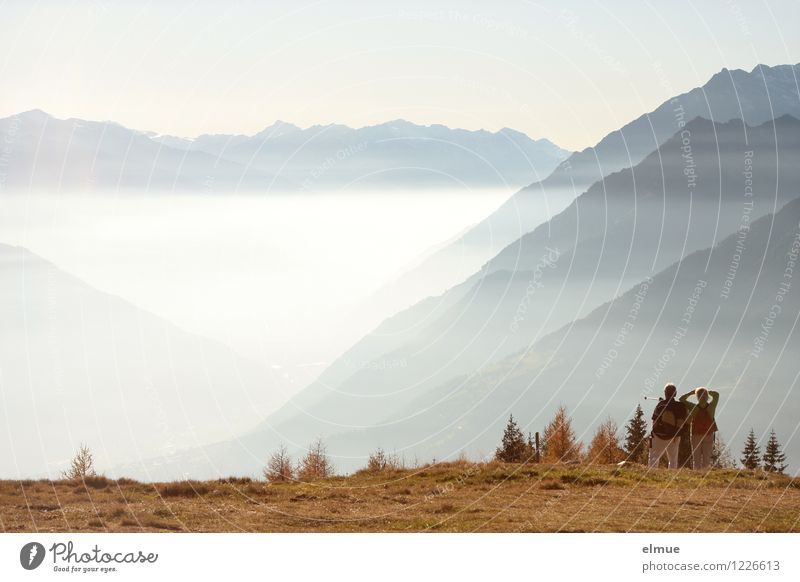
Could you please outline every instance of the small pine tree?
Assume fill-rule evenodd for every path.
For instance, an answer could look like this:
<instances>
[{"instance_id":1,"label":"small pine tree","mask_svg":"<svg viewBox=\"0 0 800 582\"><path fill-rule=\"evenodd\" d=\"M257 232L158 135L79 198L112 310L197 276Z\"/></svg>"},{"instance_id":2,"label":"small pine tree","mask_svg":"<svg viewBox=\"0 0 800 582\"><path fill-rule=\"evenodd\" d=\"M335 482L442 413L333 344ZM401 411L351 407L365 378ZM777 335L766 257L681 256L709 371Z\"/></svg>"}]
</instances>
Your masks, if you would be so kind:
<instances>
[{"instance_id":1,"label":"small pine tree","mask_svg":"<svg viewBox=\"0 0 800 582\"><path fill-rule=\"evenodd\" d=\"M611 418L607 418L598 428L590 444L587 454L587 462L595 464L614 464L619 462L625 458L625 453L619 445L618 430L617 423Z\"/></svg>"},{"instance_id":2,"label":"small pine tree","mask_svg":"<svg viewBox=\"0 0 800 582\"><path fill-rule=\"evenodd\" d=\"M84 478L96 475L93 462L93 455L87 445L81 444L79 449L75 456L71 462L70 468L62 473L63 479L83 480Z\"/></svg>"},{"instance_id":3,"label":"small pine tree","mask_svg":"<svg viewBox=\"0 0 800 582\"><path fill-rule=\"evenodd\" d=\"M638 463L646 464L648 453L648 429L643 410L638 404L634 415L626 425L626 434L624 442L623 449L627 456L627 460Z\"/></svg>"},{"instance_id":4,"label":"small pine tree","mask_svg":"<svg viewBox=\"0 0 800 582\"><path fill-rule=\"evenodd\" d=\"M582 452L582 444L578 441L572 426L571 420L567 413L567 409L562 405L557 410L554 418L545 429L543 434L545 454L544 457L547 462L567 462L580 460Z\"/></svg>"},{"instance_id":5,"label":"small pine tree","mask_svg":"<svg viewBox=\"0 0 800 582\"><path fill-rule=\"evenodd\" d=\"M263 472L265 479L270 482L286 482L294 479L294 470L292 464L292 460L285 445L280 443L279 448L270 458Z\"/></svg>"},{"instance_id":6,"label":"small pine tree","mask_svg":"<svg viewBox=\"0 0 800 582\"><path fill-rule=\"evenodd\" d=\"M502 438L501 446L496 449L495 458L499 461L514 463L524 462L527 458L529 452L528 447L522 432L513 418L511 414Z\"/></svg>"},{"instance_id":7,"label":"small pine tree","mask_svg":"<svg viewBox=\"0 0 800 582\"><path fill-rule=\"evenodd\" d=\"M784 473L786 468L786 457L784 453L782 453L782 448L778 441L774 430L772 430L768 441L765 447L765 451L763 457L763 466L765 471L779 473Z\"/></svg>"},{"instance_id":8,"label":"small pine tree","mask_svg":"<svg viewBox=\"0 0 800 582\"><path fill-rule=\"evenodd\" d=\"M731 454L728 447L718 433L717 433L713 444L711 456L711 467L717 469L733 469L736 467L736 463Z\"/></svg>"},{"instance_id":9,"label":"small pine tree","mask_svg":"<svg viewBox=\"0 0 800 582\"><path fill-rule=\"evenodd\" d=\"M312 481L318 479L323 479L333 475L333 466L327 455L326 447L320 437L310 445L305 457L301 460L297 469L297 478L303 481Z\"/></svg>"},{"instance_id":10,"label":"small pine tree","mask_svg":"<svg viewBox=\"0 0 800 582\"><path fill-rule=\"evenodd\" d=\"M752 470L759 468L761 455L757 440L753 429L751 429L747 437L740 461L744 468Z\"/></svg>"}]
</instances>

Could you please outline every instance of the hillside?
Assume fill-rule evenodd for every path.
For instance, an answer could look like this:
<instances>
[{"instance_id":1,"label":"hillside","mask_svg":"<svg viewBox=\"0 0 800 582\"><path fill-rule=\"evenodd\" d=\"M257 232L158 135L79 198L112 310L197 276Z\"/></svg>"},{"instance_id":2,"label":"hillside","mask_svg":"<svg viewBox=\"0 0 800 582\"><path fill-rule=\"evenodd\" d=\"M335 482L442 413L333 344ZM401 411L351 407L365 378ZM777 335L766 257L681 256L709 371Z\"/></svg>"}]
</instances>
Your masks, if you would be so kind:
<instances>
[{"instance_id":1,"label":"hillside","mask_svg":"<svg viewBox=\"0 0 800 582\"><path fill-rule=\"evenodd\" d=\"M738 118L751 127L788 114L800 119L800 95L797 83L799 65L758 66L749 71L723 69L701 86L667 99L654 110L644 114L607 135L594 146L572 154L548 176L520 190L492 214L469 230L451 244L436 253L384 291L386 296L404 297L408 288L414 289L425 282L430 295L439 294L452 284L452 265L458 265L465 278L507 246L517 247L520 238L541 223L541 209L544 205L553 216L593 184L616 172L636 165L662 145L685 124L698 116L721 124Z\"/></svg>"},{"instance_id":2,"label":"hillside","mask_svg":"<svg viewBox=\"0 0 800 582\"><path fill-rule=\"evenodd\" d=\"M266 413L284 401L287 387L283 379L261 366L236 355L225 346L190 333L118 297L100 291L24 248L0 245L0 416L4 419L0 437L0 475L20 478L57 475L80 442L92 443L100 460L137 464L139 460L234 436L245 427L261 421Z\"/></svg>"},{"instance_id":3,"label":"hillside","mask_svg":"<svg viewBox=\"0 0 800 582\"><path fill-rule=\"evenodd\" d=\"M800 295L797 285L782 289L785 270L797 251L797 226L800 221L800 199L794 199L773 215L762 216L714 246L691 254L649 278L644 278L613 299L505 358L424 390L409 388L386 392L384 386L394 374L406 375L414 371L414 358L369 370L377 396L343 394L330 385L319 384L320 400L305 408L303 399L294 399L256 429L237 438L175 456L173 465L158 461L160 478L172 478L180 467L190 467L193 475L255 474L257 460L265 458L282 440L294 449L322 434L343 470L358 468L376 445L421 458L452 458L461 451L477 455L493 449L495 438L511 412L525 419L524 431L541 430L557 405L566 404L587 435L608 415L620 422L629 417L643 394L656 394L667 381L674 381L684 392L699 385L714 386L724 394L719 423L725 441L738 446L752 425L760 432L774 427L787 442L787 454L796 459L800 454L800 442L789 438L797 424L789 399L799 379L792 355L799 345L796 323L800 315ZM770 308L780 293L781 316L769 318ZM323 422L335 415L347 420L338 426ZM767 338L761 346L765 319L769 322Z\"/></svg>"},{"instance_id":4,"label":"hillside","mask_svg":"<svg viewBox=\"0 0 800 582\"><path fill-rule=\"evenodd\" d=\"M129 480L112 481L101 477L89 478L85 484L67 481L0 481L0 526L4 532L533 532L800 532L800 483L797 479L751 471L717 470L704 475L689 471L647 470L641 467L520 465L458 462L374 474L364 473L309 483L270 484L242 479L145 484Z\"/></svg>"},{"instance_id":5,"label":"hillside","mask_svg":"<svg viewBox=\"0 0 800 582\"><path fill-rule=\"evenodd\" d=\"M693 136L693 156L700 173L693 189L687 187L679 135L674 137L634 168L616 174L591 188L566 210L522 239L522 254L501 253L479 273L438 300L429 299L387 321L340 358L318 380L265 423L289 439L307 440L309 435L342 432L341 427L362 428L390 422L394 436L379 441L399 447L417 440L420 430L408 430L400 419L418 416L438 399L425 394L441 385L450 385L459 375L484 373L502 358L525 349L571 321L582 319L598 306L695 251L712 246L739 228L746 207L749 222L781 206L800 192L800 173L790 160L800 153L800 122L790 116L751 129L736 122L718 125L699 118L686 126ZM742 176L746 151L753 151L754 197L745 198ZM353 362L401 362L405 365L353 367ZM757 253L760 239L752 236L746 246Z\"/></svg>"},{"instance_id":6,"label":"hillside","mask_svg":"<svg viewBox=\"0 0 800 582\"><path fill-rule=\"evenodd\" d=\"M511 411L525 420L524 431L540 430L559 403L567 405L577 424L587 429L579 438L587 439L596 425L609 416L621 421L629 416L643 395L657 395L668 380L674 382L682 393L702 384L719 390L723 398L716 416L723 439L738 446L752 426L760 433L771 426L787 439L786 453L792 458L798 458L800 443L791 436L797 428L796 415L791 399L800 379L794 357L799 348L800 290L794 283L784 287L786 268L791 268L800 248L800 199L793 200L776 213L755 221L746 232L732 235L713 248L694 253L651 278L643 280L618 297L500 362L442 385L424 394L375 428L338 435L329 441L331 450L343 455L355 455L364 441L443 459L464 449L473 452L489 450Z\"/></svg>"}]
</instances>

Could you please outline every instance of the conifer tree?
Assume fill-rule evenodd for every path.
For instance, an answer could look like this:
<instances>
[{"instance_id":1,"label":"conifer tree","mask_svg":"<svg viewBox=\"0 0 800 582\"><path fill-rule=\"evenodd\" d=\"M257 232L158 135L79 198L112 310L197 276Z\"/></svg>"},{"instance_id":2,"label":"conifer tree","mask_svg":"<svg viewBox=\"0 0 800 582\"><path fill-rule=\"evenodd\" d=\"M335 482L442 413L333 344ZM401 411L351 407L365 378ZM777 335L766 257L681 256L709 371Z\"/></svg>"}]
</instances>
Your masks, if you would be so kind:
<instances>
[{"instance_id":1,"label":"conifer tree","mask_svg":"<svg viewBox=\"0 0 800 582\"><path fill-rule=\"evenodd\" d=\"M522 462L526 460L528 451L528 447L522 432L513 418L511 414L502 438L501 446L496 449L495 456L497 460L505 462Z\"/></svg>"},{"instance_id":2,"label":"conifer tree","mask_svg":"<svg viewBox=\"0 0 800 582\"><path fill-rule=\"evenodd\" d=\"M774 430L772 430L768 441L765 447L765 451L763 457L763 467L765 471L779 473L784 473L786 468L786 457L784 453L782 453L782 448L778 441Z\"/></svg>"},{"instance_id":3,"label":"conifer tree","mask_svg":"<svg viewBox=\"0 0 800 582\"><path fill-rule=\"evenodd\" d=\"M626 425L626 434L623 448L629 461L646 464L648 453L648 444L647 423L644 416L644 412L638 404L634 415Z\"/></svg>"},{"instance_id":4,"label":"conifer tree","mask_svg":"<svg viewBox=\"0 0 800 582\"><path fill-rule=\"evenodd\" d=\"M752 427L747 437L740 461L744 468L752 470L759 468L760 464L760 448L758 445L754 431Z\"/></svg>"}]
</instances>

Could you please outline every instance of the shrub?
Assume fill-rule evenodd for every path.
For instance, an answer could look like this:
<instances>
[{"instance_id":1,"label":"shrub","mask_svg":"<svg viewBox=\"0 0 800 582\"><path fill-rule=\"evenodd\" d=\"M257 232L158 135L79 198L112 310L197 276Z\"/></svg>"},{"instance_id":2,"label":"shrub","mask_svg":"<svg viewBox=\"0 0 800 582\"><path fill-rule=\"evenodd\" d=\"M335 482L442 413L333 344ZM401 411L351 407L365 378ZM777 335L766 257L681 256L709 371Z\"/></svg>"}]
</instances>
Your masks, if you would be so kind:
<instances>
[{"instance_id":1,"label":"shrub","mask_svg":"<svg viewBox=\"0 0 800 582\"><path fill-rule=\"evenodd\" d=\"M90 475L82 478L82 481L85 486L96 489L103 489L109 486L113 481L104 476L94 475Z\"/></svg>"},{"instance_id":2,"label":"shrub","mask_svg":"<svg viewBox=\"0 0 800 582\"><path fill-rule=\"evenodd\" d=\"M246 476L242 477L228 476L230 477L220 478L218 480L219 483L227 484L244 485L248 484L252 482L252 478Z\"/></svg>"},{"instance_id":3,"label":"shrub","mask_svg":"<svg viewBox=\"0 0 800 582\"><path fill-rule=\"evenodd\" d=\"M373 473L397 470L401 468L401 464L397 455L392 455L385 453L382 448L379 448L369 456L367 463L366 470Z\"/></svg>"},{"instance_id":4,"label":"shrub","mask_svg":"<svg viewBox=\"0 0 800 582\"><path fill-rule=\"evenodd\" d=\"M182 481L163 484L157 486L157 492L164 497L190 497L201 496L209 493L210 489L205 483L193 481Z\"/></svg>"}]
</instances>

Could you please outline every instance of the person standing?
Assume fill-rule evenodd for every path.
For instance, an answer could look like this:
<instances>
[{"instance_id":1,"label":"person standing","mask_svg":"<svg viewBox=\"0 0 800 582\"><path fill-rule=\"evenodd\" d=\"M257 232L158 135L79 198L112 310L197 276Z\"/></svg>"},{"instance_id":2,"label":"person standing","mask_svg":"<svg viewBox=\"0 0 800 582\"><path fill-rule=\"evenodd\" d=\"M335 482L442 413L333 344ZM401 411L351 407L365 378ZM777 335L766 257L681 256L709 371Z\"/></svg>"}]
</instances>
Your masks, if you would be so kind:
<instances>
[{"instance_id":1,"label":"person standing","mask_svg":"<svg viewBox=\"0 0 800 582\"><path fill-rule=\"evenodd\" d=\"M718 430L715 418L715 413L719 398L719 393L704 387L699 387L679 397L680 402L686 407L691 428L691 439L693 468L697 470L708 470L711 466L711 459L715 434ZM688 400L693 395L698 399L696 404Z\"/></svg>"},{"instance_id":2,"label":"person standing","mask_svg":"<svg viewBox=\"0 0 800 582\"><path fill-rule=\"evenodd\" d=\"M652 417L653 424L648 463L650 468L657 468L661 457L666 453L670 469L678 469L679 444L686 420L687 410L685 406L674 399L677 393L676 385L670 383L664 387L664 398L660 399L654 410Z\"/></svg>"}]
</instances>

